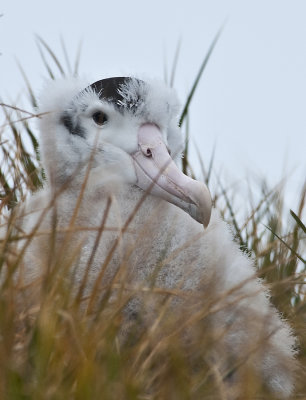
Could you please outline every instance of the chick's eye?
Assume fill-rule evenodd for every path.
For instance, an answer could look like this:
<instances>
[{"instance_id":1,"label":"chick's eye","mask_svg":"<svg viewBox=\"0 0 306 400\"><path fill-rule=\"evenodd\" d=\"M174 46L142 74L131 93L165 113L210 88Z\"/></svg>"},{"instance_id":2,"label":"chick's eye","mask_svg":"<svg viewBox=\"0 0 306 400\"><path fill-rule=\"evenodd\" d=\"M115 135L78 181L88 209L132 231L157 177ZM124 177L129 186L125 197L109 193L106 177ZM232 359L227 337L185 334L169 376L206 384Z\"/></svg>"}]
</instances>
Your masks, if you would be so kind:
<instances>
[{"instance_id":1,"label":"chick's eye","mask_svg":"<svg viewBox=\"0 0 306 400\"><path fill-rule=\"evenodd\" d=\"M100 111L96 112L92 115L92 118L96 124L101 126L101 125L105 124L108 120L108 118L106 114Z\"/></svg>"}]
</instances>

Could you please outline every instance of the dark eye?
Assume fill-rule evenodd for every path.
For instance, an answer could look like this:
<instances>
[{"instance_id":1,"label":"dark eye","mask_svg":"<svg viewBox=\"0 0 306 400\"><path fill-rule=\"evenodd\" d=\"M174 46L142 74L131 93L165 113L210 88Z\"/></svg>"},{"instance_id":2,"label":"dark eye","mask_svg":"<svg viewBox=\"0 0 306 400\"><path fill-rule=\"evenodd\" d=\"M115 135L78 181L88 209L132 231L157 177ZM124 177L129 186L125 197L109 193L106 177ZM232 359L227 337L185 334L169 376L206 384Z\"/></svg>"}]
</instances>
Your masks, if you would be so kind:
<instances>
[{"instance_id":1,"label":"dark eye","mask_svg":"<svg viewBox=\"0 0 306 400\"><path fill-rule=\"evenodd\" d=\"M100 111L96 112L92 115L92 118L96 124L101 126L101 125L105 124L108 120L108 118L106 114Z\"/></svg>"}]
</instances>

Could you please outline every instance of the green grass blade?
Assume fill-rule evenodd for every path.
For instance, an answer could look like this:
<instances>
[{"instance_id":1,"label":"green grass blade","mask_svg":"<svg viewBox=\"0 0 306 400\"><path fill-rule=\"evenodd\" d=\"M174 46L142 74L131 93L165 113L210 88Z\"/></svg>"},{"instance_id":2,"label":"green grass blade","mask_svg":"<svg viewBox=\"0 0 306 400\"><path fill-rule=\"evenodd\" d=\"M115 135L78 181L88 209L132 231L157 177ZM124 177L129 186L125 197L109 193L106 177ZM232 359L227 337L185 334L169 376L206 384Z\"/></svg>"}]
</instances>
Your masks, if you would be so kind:
<instances>
[{"instance_id":1,"label":"green grass blade","mask_svg":"<svg viewBox=\"0 0 306 400\"><path fill-rule=\"evenodd\" d=\"M60 36L61 47L62 47L63 52L65 60L67 67L67 69L69 73L69 75L72 75L72 69L68 54L66 46L64 40L62 36Z\"/></svg>"},{"instance_id":2,"label":"green grass blade","mask_svg":"<svg viewBox=\"0 0 306 400\"><path fill-rule=\"evenodd\" d=\"M195 144L195 148L200 165L202 175L204 180L206 181L207 174L206 169L204 165L203 159L200 153L199 148L197 145L198 144Z\"/></svg>"},{"instance_id":3,"label":"green grass blade","mask_svg":"<svg viewBox=\"0 0 306 400\"><path fill-rule=\"evenodd\" d=\"M40 56L46 69L48 73L50 78L53 80L55 79L55 77L52 71L50 66L47 61L43 52L41 48L40 42L37 41L37 47L40 54Z\"/></svg>"},{"instance_id":4,"label":"green grass blade","mask_svg":"<svg viewBox=\"0 0 306 400\"><path fill-rule=\"evenodd\" d=\"M82 45L82 39L79 43L78 47L75 61L74 66L74 76L78 76L79 70L79 66L81 57Z\"/></svg>"},{"instance_id":5,"label":"green grass blade","mask_svg":"<svg viewBox=\"0 0 306 400\"><path fill-rule=\"evenodd\" d=\"M290 213L291 215L295 220L298 225L304 232L305 234L306 232L306 227L295 213L290 209Z\"/></svg>"},{"instance_id":6,"label":"green grass blade","mask_svg":"<svg viewBox=\"0 0 306 400\"><path fill-rule=\"evenodd\" d=\"M38 104L32 89L28 79L25 73L25 72L22 67L18 60L16 60L17 64L17 65L24 80L29 94L30 98L31 105L35 108L38 108Z\"/></svg>"},{"instance_id":7,"label":"green grass blade","mask_svg":"<svg viewBox=\"0 0 306 400\"><path fill-rule=\"evenodd\" d=\"M182 164L182 170L184 174L187 174L188 159L189 145L189 119L187 114L186 132L185 137L185 144L183 153Z\"/></svg>"},{"instance_id":8,"label":"green grass blade","mask_svg":"<svg viewBox=\"0 0 306 400\"><path fill-rule=\"evenodd\" d=\"M306 260L304 259L293 249L279 236L270 228L268 226L264 225L275 237L281 241L281 243L285 245L292 253L293 254L301 261L306 265Z\"/></svg>"},{"instance_id":9,"label":"green grass blade","mask_svg":"<svg viewBox=\"0 0 306 400\"><path fill-rule=\"evenodd\" d=\"M218 181L222 194L224 198L232 219L232 223L235 231L235 236L238 240L239 241L240 249L244 251L247 249L247 245L243 239L241 235L241 231L238 225L238 222L236 218L235 213L228 196L226 191L221 182L219 178Z\"/></svg>"},{"instance_id":10,"label":"green grass blade","mask_svg":"<svg viewBox=\"0 0 306 400\"><path fill-rule=\"evenodd\" d=\"M210 179L212 173L213 167L215 156L216 146L216 142L215 142L213 147L213 151L212 152L208 169L208 171L205 181L207 185L209 185Z\"/></svg>"},{"instance_id":11,"label":"green grass blade","mask_svg":"<svg viewBox=\"0 0 306 400\"><path fill-rule=\"evenodd\" d=\"M49 54L55 63L58 69L62 75L63 76L65 76L65 73L63 68L61 64L56 56L49 46L39 35L35 35L38 41L39 42L40 42Z\"/></svg>"},{"instance_id":12,"label":"green grass blade","mask_svg":"<svg viewBox=\"0 0 306 400\"><path fill-rule=\"evenodd\" d=\"M189 94L181 115L179 122L179 126L181 126L188 112L189 107L192 99L194 95L196 88L197 88L203 72L206 66L215 47L218 41L223 30L224 24L217 33L209 48L209 49L202 63L196 78Z\"/></svg>"},{"instance_id":13,"label":"green grass blade","mask_svg":"<svg viewBox=\"0 0 306 400\"><path fill-rule=\"evenodd\" d=\"M181 45L181 38L180 38L177 45L174 57L171 74L170 83L170 87L173 87L175 79L176 70L177 70L178 61Z\"/></svg>"}]
</instances>

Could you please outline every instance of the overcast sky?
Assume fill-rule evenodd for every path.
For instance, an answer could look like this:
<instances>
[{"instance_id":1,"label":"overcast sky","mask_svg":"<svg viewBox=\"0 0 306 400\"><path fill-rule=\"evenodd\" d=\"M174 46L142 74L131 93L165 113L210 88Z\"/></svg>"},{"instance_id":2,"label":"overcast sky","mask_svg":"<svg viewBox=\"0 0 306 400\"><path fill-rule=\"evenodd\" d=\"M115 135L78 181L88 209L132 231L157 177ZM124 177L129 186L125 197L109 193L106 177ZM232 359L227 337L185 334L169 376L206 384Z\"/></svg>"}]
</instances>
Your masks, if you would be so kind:
<instances>
[{"instance_id":1,"label":"overcast sky","mask_svg":"<svg viewBox=\"0 0 306 400\"><path fill-rule=\"evenodd\" d=\"M214 36L222 24L227 21L224 30L200 83L190 111L190 125L193 141L197 143L204 161L208 162L216 141L216 167L233 180L241 179L252 173L267 177L272 185L285 173L296 171L291 177L288 189L290 202L297 196L296 190L305 182L306 167L306 0L188 0L183 0L77 1L2 0L0 4L0 59L0 97L15 100L24 90L24 83L16 65L15 57L19 60L36 92L42 87L45 72L35 42L34 33L39 34L62 59L60 36L64 38L69 54L74 57L80 40L84 41L79 71L93 81L113 75L137 75L164 78L164 65L170 70L177 44L181 39L181 47L175 83L180 98L183 102L192 84L199 67Z\"/></svg>"}]
</instances>

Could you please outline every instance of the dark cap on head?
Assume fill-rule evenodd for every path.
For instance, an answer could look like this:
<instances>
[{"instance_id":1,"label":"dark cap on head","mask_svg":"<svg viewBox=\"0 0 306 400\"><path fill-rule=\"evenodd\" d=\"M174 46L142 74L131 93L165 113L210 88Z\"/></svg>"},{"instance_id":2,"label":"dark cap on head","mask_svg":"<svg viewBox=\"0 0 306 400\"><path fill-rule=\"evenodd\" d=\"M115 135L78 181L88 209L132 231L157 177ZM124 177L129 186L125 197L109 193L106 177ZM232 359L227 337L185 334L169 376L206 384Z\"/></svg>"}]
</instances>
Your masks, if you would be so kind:
<instances>
[{"instance_id":1,"label":"dark cap on head","mask_svg":"<svg viewBox=\"0 0 306 400\"><path fill-rule=\"evenodd\" d=\"M124 85L129 83L132 79L139 83L145 83L142 81L134 78L128 77L111 77L113 78L108 78L97 81L92 84L88 87L93 89L99 96L101 100L105 100L114 104L116 107L121 108L125 107L129 109L133 108L138 105L139 97L133 101L133 104L127 104L126 99L122 95L121 89Z\"/></svg>"}]
</instances>

